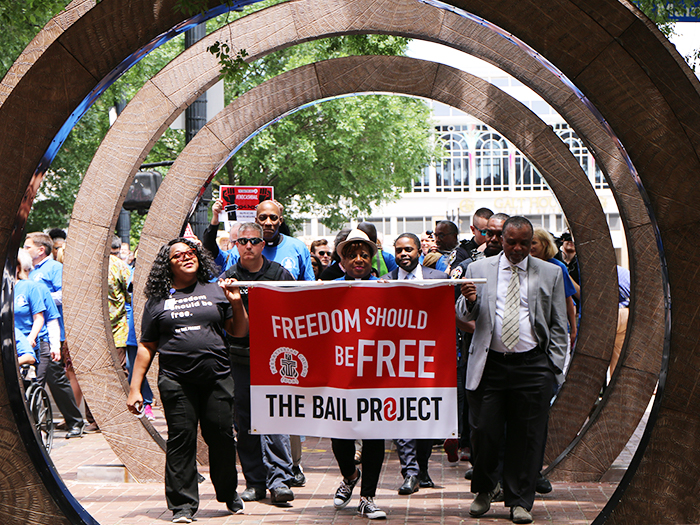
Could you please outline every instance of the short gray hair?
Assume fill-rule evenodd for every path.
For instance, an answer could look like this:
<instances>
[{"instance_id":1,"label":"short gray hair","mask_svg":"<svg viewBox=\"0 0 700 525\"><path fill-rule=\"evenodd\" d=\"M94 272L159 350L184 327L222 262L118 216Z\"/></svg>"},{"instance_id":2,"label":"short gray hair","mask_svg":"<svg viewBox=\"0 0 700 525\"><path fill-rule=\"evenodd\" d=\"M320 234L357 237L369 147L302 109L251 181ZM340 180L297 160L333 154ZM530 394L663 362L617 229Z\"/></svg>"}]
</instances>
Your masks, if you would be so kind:
<instances>
[{"instance_id":1,"label":"short gray hair","mask_svg":"<svg viewBox=\"0 0 700 525\"><path fill-rule=\"evenodd\" d=\"M238 230L238 234L240 237L240 232L246 230L253 230L259 233L260 237L263 237L263 231L262 227L258 224L254 222L248 222L246 223L242 223L239 228Z\"/></svg>"}]
</instances>

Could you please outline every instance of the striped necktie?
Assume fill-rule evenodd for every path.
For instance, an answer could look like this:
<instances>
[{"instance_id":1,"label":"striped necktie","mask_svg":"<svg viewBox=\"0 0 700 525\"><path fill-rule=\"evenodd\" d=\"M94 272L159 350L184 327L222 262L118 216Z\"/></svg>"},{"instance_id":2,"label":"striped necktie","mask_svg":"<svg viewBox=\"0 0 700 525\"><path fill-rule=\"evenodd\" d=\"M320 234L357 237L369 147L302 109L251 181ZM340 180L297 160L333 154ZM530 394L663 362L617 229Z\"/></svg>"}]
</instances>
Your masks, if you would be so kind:
<instances>
[{"instance_id":1,"label":"striped necktie","mask_svg":"<svg viewBox=\"0 0 700 525\"><path fill-rule=\"evenodd\" d=\"M520 296L520 289L518 273L518 267L511 265L511 277L508 285L504 310L502 328L502 342L510 351L519 341L519 318Z\"/></svg>"}]
</instances>

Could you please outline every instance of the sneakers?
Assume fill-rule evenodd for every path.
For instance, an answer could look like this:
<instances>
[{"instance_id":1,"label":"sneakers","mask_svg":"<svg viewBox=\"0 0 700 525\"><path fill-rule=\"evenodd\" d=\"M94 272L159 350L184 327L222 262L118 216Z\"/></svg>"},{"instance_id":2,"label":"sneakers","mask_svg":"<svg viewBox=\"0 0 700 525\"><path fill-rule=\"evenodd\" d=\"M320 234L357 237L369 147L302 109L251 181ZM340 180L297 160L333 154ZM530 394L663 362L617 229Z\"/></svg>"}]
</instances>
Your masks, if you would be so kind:
<instances>
[{"instance_id":1,"label":"sneakers","mask_svg":"<svg viewBox=\"0 0 700 525\"><path fill-rule=\"evenodd\" d=\"M306 479L301 466L302 465L292 466L292 472L294 475L290 483L290 487L302 487L306 484Z\"/></svg>"},{"instance_id":2,"label":"sneakers","mask_svg":"<svg viewBox=\"0 0 700 525\"><path fill-rule=\"evenodd\" d=\"M145 406L144 404L144 414L146 418L150 421L154 421L156 419L154 415L150 404L146 404Z\"/></svg>"},{"instance_id":3,"label":"sneakers","mask_svg":"<svg viewBox=\"0 0 700 525\"><path fill-rule=\"evenodd\" d=\"M361 477L361 473L360 469L357 469L357 477L353 480L349 480L343 479L335 494L333 502L336 509L341 509L348 505L351 498L353 490L357 484Z\"/></svg>"},{"instance_id":4,"label":"sneakers","mask_svg":"<svg viewBox=\"0 0 700 525\"><path fill-rule=\"evenodd\" d=\"M359 515L367 517L369 519L386 519L386 512L382 511L374 502L372 497L361 497L357 512Z\"/></svg>"},{"instance_id":5,"label":"sneakers","mask_svg":"<svg viewBox=\"0 0 700 525\"><path fill-rule=\"evenodd\" d=\"M244 510L244 503L240 496L236 492L231 502L227 503L227 509L233 514L242 514Z\"/></svg>"},{"instance_id":6,"label":"sneakers","mask_svg":"<svg viewBox=\"0 0 700 525\"><path fill-rule=\"evenodd\" d=\"M500 491L500 483L497 483L493 490L486 492L479 492L471 504L469 512L472 517L479 517L489 511L490 505L494 498Z\"/></svg>"},{"instance_id":7,"label":"sneakers","mask_svg":"<svg viewBox=\"0 0 700 525\"><path fill-rule=\"evenodd\" d=\"M191 523L197 520L193 516L191 510L180 510L174 512L172 520L173 523L183 523L187 524Z\"/></svg>"},{"instance_id":8,"label":"sneakers","mask_svg":"<svg viewBox=\"0 0 700 525\"><path fill-rule=\"evenodd\" d=\"M452 464L458 463L460 458L458 453L459 447L459 441L456 439L446 439L443 446L446 453L448 462Z\"/></svg>"}]
</instances>

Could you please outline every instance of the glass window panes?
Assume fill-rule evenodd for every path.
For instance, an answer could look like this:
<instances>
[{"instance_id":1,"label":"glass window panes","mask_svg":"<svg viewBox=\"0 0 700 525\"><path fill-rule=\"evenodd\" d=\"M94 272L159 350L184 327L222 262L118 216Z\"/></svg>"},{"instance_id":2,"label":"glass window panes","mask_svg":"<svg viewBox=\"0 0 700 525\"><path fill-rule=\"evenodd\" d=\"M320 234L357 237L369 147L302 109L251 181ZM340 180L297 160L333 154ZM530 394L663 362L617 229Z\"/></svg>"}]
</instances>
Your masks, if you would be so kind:
<instances>
[{"instance_id":1,"label":"glass window panes","mask_svg":"<svg viewBox=\"0 0 700 525\"><path fill-rule=\"evenodd\" d=\"M481 135L476 142L475 155L475 182L477 191L501 191L508 190L509 179L508 174L509 163L508 160L508 147L505 139L495 132L486 132Z\"/></svg>"}]
</instances>

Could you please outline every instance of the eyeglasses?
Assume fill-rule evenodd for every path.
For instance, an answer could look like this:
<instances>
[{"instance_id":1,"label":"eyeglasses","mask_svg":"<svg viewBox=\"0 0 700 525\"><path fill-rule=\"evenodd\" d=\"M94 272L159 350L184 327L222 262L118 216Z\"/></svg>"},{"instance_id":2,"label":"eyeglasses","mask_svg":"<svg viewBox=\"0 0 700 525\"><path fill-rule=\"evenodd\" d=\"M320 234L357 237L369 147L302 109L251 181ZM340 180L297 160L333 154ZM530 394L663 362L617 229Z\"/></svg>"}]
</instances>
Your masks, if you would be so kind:
<instances>
[{"instance_id":1,"label":"eyeglasses","mask_svg":"<svg viewBox=\"0 0 700 525\"><path fill-rule=\"evenodd\" d=\"M493 236L497 237L501 237L502 235L502 231L500 230L483 230L485 231L487 236L489 236L493 237Z\"/></svg>"},{"instance_id":2,"label":"eyeglasses","mask_svg":"<svg viewBox=\"0 0 700 525\"><path fill-rule=\"evenodd\" d=\"M263 240L263 239L259 237L254 237L256 238L239 238L235 241L241 246L245 246L249 241L252 246L256 246L264 241Z\"/></svg>"},{"instance_id":3,"label":"eyeglasses","mask_svg":"<svg viewBox=\"0 0 700 525\"><path fill-rule=\"evenodd\" d=\"M317 254L321 256L330 256L331 254L331 252L329 251L318 251Z\"/></svg>"},{"instance_id":4,"label":"eyeglasses","mask_svg":"<svg viewBox=\"0 0 700 525\"><path fill-rule=\"evenodd\" d=\"M278 215L274 214L259 214L256 219L260 222L265 222L268 218L272 221L275 222L280 218Z\"/></svg>"},{"instance_id":5,"label":"eyeglasses","mask_svg":"<svg viewBox=\"0 0 700 525\"><path fill-rule=\"evenodd\" d=\"M183 262L190 259L197 258L196 252L193 248L189 250L177 253L170 258L171 261Z\"/></svg>"},{"instance_id":6,"label":"eyeglasses","mask_svg":"<svg viewBox=\"0 0 700 525\"><path fill-rule=\"evenodd\" d=\"M488 234L488 230L486 229L480 229L482 230L477 230L482 236L486 236Z\"/></svg>"}]
</instances>

